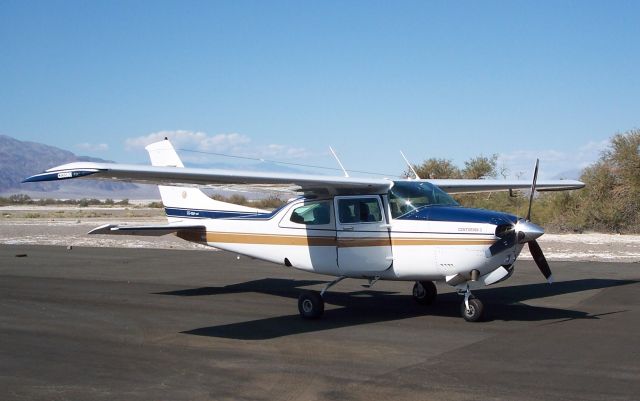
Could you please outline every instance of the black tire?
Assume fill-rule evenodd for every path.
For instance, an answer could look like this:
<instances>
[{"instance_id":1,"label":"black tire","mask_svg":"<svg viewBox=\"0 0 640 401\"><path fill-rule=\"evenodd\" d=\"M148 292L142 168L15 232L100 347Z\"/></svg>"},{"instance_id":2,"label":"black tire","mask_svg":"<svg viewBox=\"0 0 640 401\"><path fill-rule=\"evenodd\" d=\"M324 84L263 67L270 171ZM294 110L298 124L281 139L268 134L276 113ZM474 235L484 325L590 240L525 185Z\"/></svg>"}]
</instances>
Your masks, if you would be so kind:
<instances>
[{"instance_id":1,"label":"black tire","mask_svg":"<svg viewBox=\"0 0 640 401\"><path fill-rule=\"evenodd\" d=\"M437 289L434 283L430 281L423 281L414 283L413 292L413 297L415 301L423 305L428 305L432 304L435 300L437 296Z\"/></svg>"},{"instance_id":2,"label":"black tire","mask_svg":"<svg viewBox=\"0 0 640 401\"><path fill-rule=\"evenodd\" d=\"M324 302L322 298L318 292L314 291L305 291L300 294L298 300L298 306L299 312L301 317L308 319L316 319L322 316L324 312Z\"/></svg>"},{"instance_id":3,"label":"black tire","mask_svg":"<svg viewBox=\"0 0 640 401\"><path fill-rule=\"evenodd\" d=\"M483 315L483 310L484 310L482 302L476 298L470 298L468 302L469 302L469 311L466 307L465 302L462 302L461 307L461 314L464 319L469 322L476 322L481 320Z\"/></svg>"}]
</instances>

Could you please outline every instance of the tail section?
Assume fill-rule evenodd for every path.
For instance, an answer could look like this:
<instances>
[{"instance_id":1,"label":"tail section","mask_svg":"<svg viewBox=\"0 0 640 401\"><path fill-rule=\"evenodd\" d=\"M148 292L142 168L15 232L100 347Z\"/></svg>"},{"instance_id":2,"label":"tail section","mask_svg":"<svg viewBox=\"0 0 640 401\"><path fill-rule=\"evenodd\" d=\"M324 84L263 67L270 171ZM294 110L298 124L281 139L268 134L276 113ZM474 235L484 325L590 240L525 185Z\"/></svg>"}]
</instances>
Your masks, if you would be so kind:
<instances>
[{"instance_id":1,"label":"tail section","mask_svg":"<svg viewBox=\"0 0 640 401\"><path fill-rule=\"evenodd\" d=\"M181 221L185 218L202 217L231 217L251 213L262 213L266 211L258 209L214 200L197 188L193 187L183 187L158 185L162 201L170 223ZM153 143L145 147L148 152L153 166L172 167L185 167L169 140L165 140Z\"/></svg>"},{"instance_id":2,"label":"tail section","mask_svg":"<svg viewBox=\"0 0 640 401\"><path fill-rule=\"evenodd\" d=\"M169 140L165 138L165 140L153 143L145 147L148 152L153 166L170 167L185 167L176 152Z\"/></svg>"}]
</instances>

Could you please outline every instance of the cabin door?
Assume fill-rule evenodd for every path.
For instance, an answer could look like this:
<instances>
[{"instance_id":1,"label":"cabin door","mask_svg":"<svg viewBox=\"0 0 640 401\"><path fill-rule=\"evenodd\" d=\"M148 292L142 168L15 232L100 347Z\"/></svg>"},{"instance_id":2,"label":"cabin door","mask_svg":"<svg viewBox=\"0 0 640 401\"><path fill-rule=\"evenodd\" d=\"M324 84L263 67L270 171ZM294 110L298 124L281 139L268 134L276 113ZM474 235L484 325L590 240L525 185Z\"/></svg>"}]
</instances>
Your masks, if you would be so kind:
<instances>
[{"instance_id":1,"label":"cabin door","mask_svg":"<svg viewBox=\"0 0 640 401\"><path fill-rule=\"evenodd\" d=\"M338 264L340 271L345 273L354 272L379 272L388 269L392 263L392 251L389 231L382 205L381 197L372 195L370 196L339 196L335 198L337 241Z\"/></svg>"}]
</instances>

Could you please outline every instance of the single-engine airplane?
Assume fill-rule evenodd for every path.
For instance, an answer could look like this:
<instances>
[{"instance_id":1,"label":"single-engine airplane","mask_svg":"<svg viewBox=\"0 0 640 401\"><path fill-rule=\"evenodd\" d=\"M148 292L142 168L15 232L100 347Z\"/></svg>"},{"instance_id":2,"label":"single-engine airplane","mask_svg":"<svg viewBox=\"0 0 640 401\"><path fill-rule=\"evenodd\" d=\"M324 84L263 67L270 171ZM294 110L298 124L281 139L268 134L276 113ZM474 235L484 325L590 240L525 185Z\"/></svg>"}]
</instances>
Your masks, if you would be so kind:
<instances>
[{"instance_id":1,"label":"single-engine airplane","mask_svg":"<svg viewBox=\"0 0 640 401\"><path fill-rule=\"evenodd\" d=\"M580 181L561 180L537 182L537 162L533 182L502 180L418 179L398 180L185 168L170 141L166 139L146 146L153 166L84 162L76 162L52 168L23 180L29 182L85 178L158 184L168 223L164 225L105 225L92 230L90 234L166 235L172 233L183 239L302 270L337 277L320 292L306 290L300 294L297 306L303 318L319 318L324 312L323 296L327 290L345 278L366 279L369 287L379 280L414 281L413 296L418 303L430 305L438 294L433 281L442 281L456 288L465 299L461 304L461 314L466 321L479 321L483 314L483 303L472 295L471 290L506 280L514 271L514 264L524 245L528 245L535 262L546 279L552 282L552 273L536 239L544 233L543 229L530 221L531 204L535 190L570 190L585 187ZM197 187L220 185L286 186L301 195L275 210L267 211L213 200ZM527 217L521 218L502 212L462 207L448 194L531 189Z\"/></svg>"}]
</instances>

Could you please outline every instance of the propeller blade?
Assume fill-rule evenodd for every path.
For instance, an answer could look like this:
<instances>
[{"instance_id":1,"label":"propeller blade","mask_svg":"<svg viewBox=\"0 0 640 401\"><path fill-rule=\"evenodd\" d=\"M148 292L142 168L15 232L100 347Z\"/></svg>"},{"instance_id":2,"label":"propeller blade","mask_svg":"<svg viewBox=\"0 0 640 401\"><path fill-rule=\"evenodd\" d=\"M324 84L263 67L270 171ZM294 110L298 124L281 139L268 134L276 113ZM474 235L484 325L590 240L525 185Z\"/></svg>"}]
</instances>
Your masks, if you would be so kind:
<instances>
[{"instance_id":1,"label":"propeller blade","mask_svg":"<svg viewBox=\"0 0 640 401\"><path fill-rule=\"evenodd\" d=\"M528 212L526 218L527 221L530 221L532 205L534 195L536 187L539 163L539 159L536 159L536 163L535 166L533 179L531 189L529 203L528 208Z\"/></svg>"},{"instance_id":2,"label":"propeller blade","mask_svg":"<svg viewBox=\"0 0 640 401\"><path fill-rule=\"evenodd\" d=\"M549 283L553 283L553 277L548 263L537 241L533 240L528 242L530 252L536 264L542 273Z\"/></svg>"},{"instance_id":3,"label":"propeller blade","mask_svg":"<svg viewBox=\"0 0 640 401\"><path fill-rule=\"evenodd\" d=\"M512 229L508 231L492 245L490 246L489 251L492 257L506 250L512 248L516 244L517 240L517 235L516 231Z\"/></svg>"}]
</instances>

